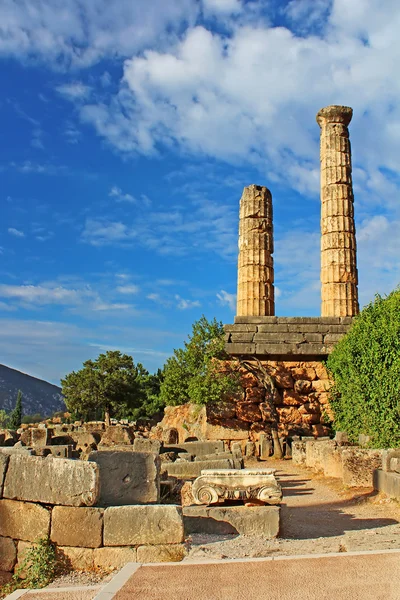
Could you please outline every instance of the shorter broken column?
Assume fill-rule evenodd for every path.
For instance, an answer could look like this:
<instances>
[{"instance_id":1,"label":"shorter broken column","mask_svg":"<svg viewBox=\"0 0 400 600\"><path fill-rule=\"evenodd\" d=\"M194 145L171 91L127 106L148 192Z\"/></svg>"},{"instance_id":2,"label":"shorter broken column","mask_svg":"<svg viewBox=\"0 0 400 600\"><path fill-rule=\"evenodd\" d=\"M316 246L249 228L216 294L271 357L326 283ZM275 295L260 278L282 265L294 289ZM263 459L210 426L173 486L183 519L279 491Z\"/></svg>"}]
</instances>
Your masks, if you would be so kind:
<instances>
[{"instance_id":1,"label":"shorter broken column","mask_svg":"<svg viewBox=\"0 0 400 600\"><path fill-rule=\"evenodd\" d=\"M238 280L237 297L237 316L269 316L275 314L274 289L273 248L273 226L272 197L270 192L266 187L254 185L244 188L240 204L239 233Z\"/></svg>"}]
</instances>

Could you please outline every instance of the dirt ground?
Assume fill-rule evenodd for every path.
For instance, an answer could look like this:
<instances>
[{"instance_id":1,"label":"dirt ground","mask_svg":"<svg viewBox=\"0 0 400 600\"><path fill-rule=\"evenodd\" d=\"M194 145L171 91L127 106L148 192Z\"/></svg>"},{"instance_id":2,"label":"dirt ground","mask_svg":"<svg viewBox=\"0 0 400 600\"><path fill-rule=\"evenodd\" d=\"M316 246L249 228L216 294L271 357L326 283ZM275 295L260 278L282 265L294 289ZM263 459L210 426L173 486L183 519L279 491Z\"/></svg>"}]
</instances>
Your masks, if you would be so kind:
<instances>
[{"instance_id":1,"label":"dirt ground","mask_svg":"<svg viewBox=\"0 0 400 600\"><path fill-rule=\"evenodd\" d=\"M243 536L218 536L197 534L191 536L189 556L184 560L222 558L263 557L273 555L298 555L333 552L349 552L365 550L400 549L400 504L368 489L345 489L339 480L319 476L304 468L297 467L290 461L269 461L262 463L264 467L277 469L276 475L283 489L283 502L281 506L281 524L280 537L273 540L265 540L261 538L247 538Z\"/></svg>"}]
</instances>

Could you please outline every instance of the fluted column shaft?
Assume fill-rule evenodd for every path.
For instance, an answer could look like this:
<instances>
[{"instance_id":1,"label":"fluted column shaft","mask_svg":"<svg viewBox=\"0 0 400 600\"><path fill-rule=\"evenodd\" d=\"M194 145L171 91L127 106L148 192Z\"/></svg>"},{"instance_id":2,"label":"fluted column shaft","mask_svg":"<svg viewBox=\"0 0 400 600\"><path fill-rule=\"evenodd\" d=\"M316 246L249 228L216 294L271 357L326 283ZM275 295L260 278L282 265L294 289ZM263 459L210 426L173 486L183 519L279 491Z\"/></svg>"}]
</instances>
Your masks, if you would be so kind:
<instances>
[{"instance_id":1,"label":"fluted column shaft","mask_svg":"<svg viewBox=\"0 0 400 600\"><path fill-rule=\"evenodd\" d=\"M317 121L321 129L320 146L321 176L321 293L322 299L321 316L354 316L359 312L358 295L358 282L354 212L354 202L352 182L351 150L348 127L352 117L352 108L343 106L329 106L320 110L317 115Z\"/></svg>"},{"instance_id":2,"label":"fluted column shaft","mask_svg":"<svg viewBox=\"0 0 400 600\"><path fill-rule=\"evenodd\" d=\"M252 185L245 188L240 203L239 235L238 281L237 298L237 316L267 316L274 315L275 310L274 295L273 243L273 227L272 196L267 187Z\"/></svg>"}]
</instances>

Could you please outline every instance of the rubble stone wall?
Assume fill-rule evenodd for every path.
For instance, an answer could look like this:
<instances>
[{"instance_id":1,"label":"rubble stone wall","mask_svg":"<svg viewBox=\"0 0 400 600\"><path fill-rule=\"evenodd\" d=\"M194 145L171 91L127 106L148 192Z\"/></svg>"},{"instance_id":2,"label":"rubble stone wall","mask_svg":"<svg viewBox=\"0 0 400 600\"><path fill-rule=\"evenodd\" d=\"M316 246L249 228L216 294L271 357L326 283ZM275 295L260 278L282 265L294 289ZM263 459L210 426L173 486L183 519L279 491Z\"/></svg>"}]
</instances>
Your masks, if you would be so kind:
<instances>
[{"instance_id":1,"label":"rubble stone wall","mask_svg":"<svg viewBox=\"0 0 400 600\"><path fill-rule=\"evenodd\" d=\"M261 433L270 433L270 418L269 405L265 397L265 390L259 383L255 376L242 370L241 378L243 391L234 398L215 403L210 403L202 407L190 404L173 407L166 407L163 420L159 423L163 430L175 429L179 435L179 443L193 437L201 440L223 440L229 444L236 441L244 445L248 441L258 442ZM331 416L329 402L329 389L331 385L327 372L322 362L317 360L303 361L296 360L276 361L261 361L275 380L276 386L274 400L280 421L280 432L282 436L294 435L325 436L331 431L327 425Z\"/></svg>"}]
</instances>

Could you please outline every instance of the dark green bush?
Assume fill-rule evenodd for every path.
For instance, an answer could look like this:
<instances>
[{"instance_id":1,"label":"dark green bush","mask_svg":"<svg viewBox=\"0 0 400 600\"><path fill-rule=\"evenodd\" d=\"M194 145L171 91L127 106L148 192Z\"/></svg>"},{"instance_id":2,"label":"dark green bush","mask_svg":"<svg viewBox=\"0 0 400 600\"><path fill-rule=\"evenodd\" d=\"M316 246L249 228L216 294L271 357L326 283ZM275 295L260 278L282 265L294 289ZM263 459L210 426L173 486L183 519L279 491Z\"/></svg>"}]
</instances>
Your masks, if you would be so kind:
<instances>
[{"instance_id":1,"label":"dark green bush","mask_svg":"<svg viewBox=\"0 0 400 600\"><path fill-rule=\"evenodd\" d=\"M395 447L400 445L400 292L398 288L386 297L377 296L356 318L350 331L338 344L326 363L335 383L331 393L331 404L334 414L334 425L337 430L347 431L351 441L357 442L360 433L371 436L371 447Z\"/></svg>"}]
</instances>

